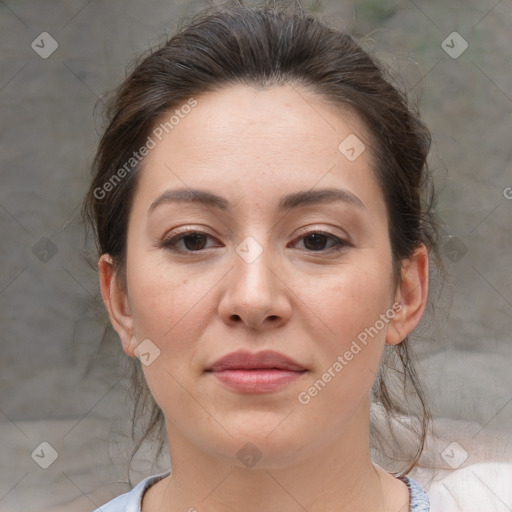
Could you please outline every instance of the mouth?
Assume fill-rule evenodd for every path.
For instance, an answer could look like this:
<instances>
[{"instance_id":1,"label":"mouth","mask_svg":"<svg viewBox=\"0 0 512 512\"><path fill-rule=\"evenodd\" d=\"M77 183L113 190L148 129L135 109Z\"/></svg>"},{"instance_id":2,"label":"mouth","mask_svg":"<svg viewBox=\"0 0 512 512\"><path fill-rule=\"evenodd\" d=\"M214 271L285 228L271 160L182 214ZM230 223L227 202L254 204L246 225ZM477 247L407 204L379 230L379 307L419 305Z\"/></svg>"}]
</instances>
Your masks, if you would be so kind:
<instances>
[{"instance_id":1,"label":"mouth","mask_svg":"<svg viewBox=\"0 0 512 512\"><path fill-rule=\"evenodd\" d=\"M230 388L243 393L262 393L279 390L296 380L308 371L307 369L292 359L277 352L267 350L256 353L241 351L234 352L220 359L210 366L205 372L211 374L220 382Z\"/></svg>"},{"instance_id":2,"label":"mouth","mask_svg":"<svg viewBox=\"0 0 512 512\"><path fill-rule=\"evenodd\" d=\"M303 372L307 369L289 357L274 351L266 350L255 353L251 353L246 351L239 351L233 352L221 358L211 365L206 371L215 372L220 372L228 370L251 370L255 371L262 370L283 370L297 372Z\"/></svg>"}]
</instances>

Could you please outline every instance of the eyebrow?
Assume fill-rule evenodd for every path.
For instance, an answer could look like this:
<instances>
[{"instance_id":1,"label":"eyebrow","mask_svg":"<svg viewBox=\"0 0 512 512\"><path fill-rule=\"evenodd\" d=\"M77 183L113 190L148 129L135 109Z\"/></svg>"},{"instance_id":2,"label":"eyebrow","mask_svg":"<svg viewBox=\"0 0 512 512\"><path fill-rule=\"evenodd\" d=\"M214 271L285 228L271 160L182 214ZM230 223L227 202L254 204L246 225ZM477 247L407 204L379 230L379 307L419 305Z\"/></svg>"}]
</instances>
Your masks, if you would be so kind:
<instances>
[{"instance_id":1,"label":"eyebrow","mask_svg":"<svg viewBox=\"0 0 512 512\"><path fill-rule=\"evenodd\" d=\"M354 205L360 208L366 208L363 202L354 194L344 189L332 188L320 189L296 192L283 196L280 200L278 207L278 211L285 211L309 205L325 202L340 201ZM176 202L188 202L201 204L228 212L232 207L228 200L221 196L212 193L208 191L199 189L182 188L180 189L173 189L165 191L153 201L148 210L148 215L156 209L159 205Z\"/></svg>"}]
</instances>

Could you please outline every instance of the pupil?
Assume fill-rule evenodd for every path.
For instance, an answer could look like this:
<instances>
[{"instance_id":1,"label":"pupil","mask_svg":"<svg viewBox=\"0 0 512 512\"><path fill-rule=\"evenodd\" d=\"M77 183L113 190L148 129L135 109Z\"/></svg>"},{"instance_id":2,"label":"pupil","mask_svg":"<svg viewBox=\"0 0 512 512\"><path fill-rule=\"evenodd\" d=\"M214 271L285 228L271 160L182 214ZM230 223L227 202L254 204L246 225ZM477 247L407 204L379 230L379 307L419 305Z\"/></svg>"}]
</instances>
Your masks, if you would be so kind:
<instances>
[{"instance_id":1,"label":"pupil","mask_svg":"<svg viewBox=\"0 0 512 512\"><path fill-rule=\"evenodd\" d=\"M325 235L319 234L313 234L306 237L306 241L309 240L313 239L314 242L316 240L317 243L312 243L313 247L309 247L307 246L311 244L305 243L306 248L321 249L325 245ZM318 242L322 242L323 241L324 243L322 243L318 244Z\"/></svg>"},{"instance_id":2,"label":"pupil","mask_svg":"<svg viewBox=\"0 0 512 512\"><path fill-rule=\"evenodd\" d=\"M204 245L204 236L200 234L194 234L190 235L187 235L184 239L185 244L188 250L200 250L202 245ZM188 242L192 239L192 243ZM199 247L197 245L198 243Z\"/></svg>"}]
</instances>

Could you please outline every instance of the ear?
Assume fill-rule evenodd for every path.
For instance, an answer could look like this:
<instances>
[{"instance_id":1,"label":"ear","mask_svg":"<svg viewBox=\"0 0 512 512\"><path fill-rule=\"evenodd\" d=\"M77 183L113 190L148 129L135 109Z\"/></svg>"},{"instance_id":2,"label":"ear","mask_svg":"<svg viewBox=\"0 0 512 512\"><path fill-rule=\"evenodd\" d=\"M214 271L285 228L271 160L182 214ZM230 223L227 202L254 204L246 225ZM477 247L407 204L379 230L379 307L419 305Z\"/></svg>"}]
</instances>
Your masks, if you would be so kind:
<instances>
[{"instance_id":1,"label":"ear","mask_svg":"<svg viewBox=\"0 0 512 512\"><path fill-rule=\"evenodd\" d=\"M428 252L424 244L420 244L410 258L402 262L401 275L401 281L396 292L394 311L395 315L389 323L386 338L386 343L393 345L401 343L413 330L418 324L423 314L426 307L428 295L428 285L429 267Z\"/></svg>"},{"instance_id":2,"label":"ear","mask_svg":"<svg viewBox=\"0 0 512 512\"><path fill-rule=\"evenodd\" d=\"M100 275L100 282L102 297L109 314L112 325L118 334L121 340L124 352L134 358L134 351L137 345L133 327L133 318L130 311L129 303L127 293L120 285L118 277L114 270L113 261L109 254L103 254L100 258L98 264Z\"/></svg>"}]
</instances>

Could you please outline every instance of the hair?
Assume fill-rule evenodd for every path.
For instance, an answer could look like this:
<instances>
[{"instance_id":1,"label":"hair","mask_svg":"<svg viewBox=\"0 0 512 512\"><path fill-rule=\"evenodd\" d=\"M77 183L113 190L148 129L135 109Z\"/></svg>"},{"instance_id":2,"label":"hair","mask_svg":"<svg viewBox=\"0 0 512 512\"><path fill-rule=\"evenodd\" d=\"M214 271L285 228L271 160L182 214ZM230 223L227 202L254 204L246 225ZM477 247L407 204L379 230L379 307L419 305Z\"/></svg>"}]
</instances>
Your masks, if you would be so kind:
<instances>
[{"instance_id":1,"label":"hair","mask_svg":"<svg viewBox=\"0 0 512 512\"><path fill-rule=\"evenodd\" d=\"M92 163L92 182L82 205L82 217L94 230L98 254L110 253L121 286L126 287L126 255L128 218L143 161L137 163L106 195L98 193L132 157L134 152L143 146L151 132L163 116L193 97L231 85L242 84L259 88L286 84L302 86L335 105L350 109L362 120L371 140L372 167L385 198L394 271L398 283L402 261L410 257L420 244L425 244L431 261L439 268L443 266L439 246L439 229L434 210L435 198L434 188L427 161L432 137L416 111L411 108L406 93L400 91L381 64L362 48L354 36L304 12L301 6L272 3L249 7L240 1L204 9L176 29L176 33L137 61L134 68L107 103L107 125ZM418 464L432 417L414 367L408 337L400 343L386 348L380 370L372 389L372 401L382 406L388 422L410 408L402 406L409 390L415 396L419 405L416 452L401 473L406 474ZM160 441L157 458L165 443L163 413L151 396L138 361L134 358L132 374L134 403L132 429L134 440L140 414L149 410L141 437L134 446L131 459L148 436L155 434ZM390 384L390 371L399 376L403 395L397 397ZM379 432L371 425L371 442L382 446Z\"/></svg>"}]
</instances>

